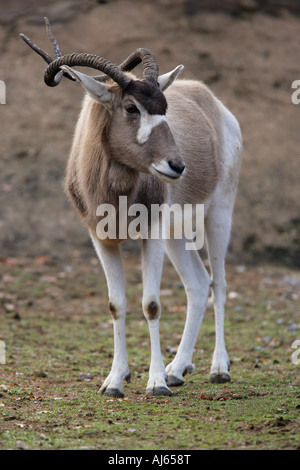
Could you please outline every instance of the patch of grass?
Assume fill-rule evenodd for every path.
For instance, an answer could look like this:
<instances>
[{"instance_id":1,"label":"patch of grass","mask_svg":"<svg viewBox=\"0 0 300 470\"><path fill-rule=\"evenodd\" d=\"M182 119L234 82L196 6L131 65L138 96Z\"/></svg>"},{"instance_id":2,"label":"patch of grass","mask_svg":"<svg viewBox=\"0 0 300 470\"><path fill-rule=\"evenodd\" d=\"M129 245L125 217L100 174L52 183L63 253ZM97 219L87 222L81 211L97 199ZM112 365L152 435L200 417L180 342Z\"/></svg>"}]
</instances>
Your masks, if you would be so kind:
<instances>
[{"instance_id":1,"label":"patch of grass","mask_svg":"<svg viewBox=\"0 0 300 470\"><path fill-rule=\"evenodd\" d=\"M101 396L97 393L111 366L113 354L112 322L107 310L107 292L103 274L94 263L84 264L77 260L69 260L67 271L59 262L43 263L27 260L0 265L0 301L1 329L0 338L6 343L6 364L0 365L0 448L5 449L116 449L120 450L275 449L295 449L299 447L299 367L291 362L291 344L297 338L299 281L299 273L270 267L265 269L247 267L241 276L234 267L228 267L229 292L226 319L227 347L231 360L232 382L223 385L210 384L208 378L214 343L214 311L209 305L201 328L194 355L197 372L187 376L184 386L173 389L173 397L145 398L145 391L148 375L150 352L148 329L141 308L142 289L139 265L134 259L126 258L126 271L130 280L128 292L127 340L132 382L124 385L125 399L114 399ZM179 345L185 319L185 300L184 291L173 269L166 263L162 285L162 298L161 343L166 365L173 357L173 349ZM291 276L294 282L287 283Z\"/></svg>"}]
</instances>

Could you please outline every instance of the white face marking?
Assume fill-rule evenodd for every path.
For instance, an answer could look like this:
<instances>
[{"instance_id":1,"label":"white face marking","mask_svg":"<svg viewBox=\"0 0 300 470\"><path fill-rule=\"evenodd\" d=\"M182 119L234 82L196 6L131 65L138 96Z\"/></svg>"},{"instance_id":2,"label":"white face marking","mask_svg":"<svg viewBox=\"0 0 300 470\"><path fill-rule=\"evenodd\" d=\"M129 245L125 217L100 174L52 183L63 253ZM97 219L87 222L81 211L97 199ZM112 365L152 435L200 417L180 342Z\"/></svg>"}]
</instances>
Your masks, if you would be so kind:
<instances>
[{"instance_id":1,"label":"white face marking","mask_svg":"<svg viewBox=\"0 0 300 470\"><path fill-rule=\"evenodd\" d=\"M148 139L152 131L152 129L161 123L165 121L166 121L166 117L163 115L149 115L145 110L141 115L140 127L137 134L137 139L140 144L141 144L145 143Z\"/></svg>"},{"instance_id":2,"label":"white face marking","mask_svg":"<svg viewBox=\"0 0 300 470\"><path fill-rule=\"evenodd\" d=\"M148 139L151 133L153 128L166 120L166 115L150 115L140 103L134 100L135 104L140 112L140 125L139 129L137 133L137 139L140 144L145 143Z\"/></svg>"}]
</instances>

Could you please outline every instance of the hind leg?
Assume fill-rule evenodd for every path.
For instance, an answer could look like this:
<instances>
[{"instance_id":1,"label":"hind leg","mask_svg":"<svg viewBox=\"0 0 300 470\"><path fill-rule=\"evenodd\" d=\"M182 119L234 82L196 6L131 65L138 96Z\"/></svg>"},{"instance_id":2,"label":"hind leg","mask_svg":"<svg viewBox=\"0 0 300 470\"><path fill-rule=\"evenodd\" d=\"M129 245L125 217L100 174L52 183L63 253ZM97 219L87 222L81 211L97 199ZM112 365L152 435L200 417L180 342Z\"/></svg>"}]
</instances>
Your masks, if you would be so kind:
<instances>
[{"instance_id":1,"label":"hind leg","mask_svg":"<svg viewBox=\"0 0 300 470\"><path fill-rule=\"evenodd\" d=\"M215 346L210 373L210 381L214 383L222 383L230 381L229 368L230 364L225 345L224 327L224 323L226 295L226 290L225 259L230 236L231 224L231 211L221 208L212 208L205 220L205 225L210 265L211 269L212 287L212 295L215 317L215 331L216 335Z\"/></svg>"},{"instance_id":2,"label":"hind leg","mask_svg":"<svg viewBox=\"0 0 300 470\"><path fill-rule=\"evenodd\" d=\"M176 355L172 363L167 366L167 383L171 386L181 385L184 381L183 377L186 372L191 372L194 368L192 361L193 352L203 317L205 312L210 283L210 278L196 250L186 250L185 246L186 240L171 239L167 240L166 247L167 253L175 268L180 276L185 288L187 296L187 315L186 322L182 338Z\"/></svg>"}]
</instances>

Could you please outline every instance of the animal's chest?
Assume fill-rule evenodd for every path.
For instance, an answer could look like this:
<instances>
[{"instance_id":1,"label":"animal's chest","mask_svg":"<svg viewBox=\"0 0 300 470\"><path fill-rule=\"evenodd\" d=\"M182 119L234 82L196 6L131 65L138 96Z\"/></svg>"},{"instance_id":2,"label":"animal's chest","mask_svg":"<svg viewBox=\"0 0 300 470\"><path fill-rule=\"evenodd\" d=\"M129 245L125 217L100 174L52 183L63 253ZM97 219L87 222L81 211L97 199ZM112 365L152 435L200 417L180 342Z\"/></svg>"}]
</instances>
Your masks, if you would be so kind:
<instances>
[{"instance_id":1,"label":"animal's chest","mask_svg":"<svg viewBox=\"0 0 300 470\"><path fill-rule=\"evenodd\" d=\"M161 218L160 206L165 202L165 195L166 193L164 185L157 177L149 175L143 175L131 196L119 195L115 205L105 204L99 205L97 211L98 221L96 231L98 238L107 243L119 243L122 241L130 239L147 238L151 227L159 225Z\"/></svg>"},{"instance_id":2,"label":"animal's chest","mask_svg":"<svg viewBox=\"0 0 300 470\"><path fill-rule=\"evenodd\" d=\"M158 177L144 174L140 179L139 183L133 195L132 199L131 204L140 204L146 207L148 211L151 210L151 206L155 204L162 204L165 202L167 193L165 185Z\"/></svg>"}]
</instances>

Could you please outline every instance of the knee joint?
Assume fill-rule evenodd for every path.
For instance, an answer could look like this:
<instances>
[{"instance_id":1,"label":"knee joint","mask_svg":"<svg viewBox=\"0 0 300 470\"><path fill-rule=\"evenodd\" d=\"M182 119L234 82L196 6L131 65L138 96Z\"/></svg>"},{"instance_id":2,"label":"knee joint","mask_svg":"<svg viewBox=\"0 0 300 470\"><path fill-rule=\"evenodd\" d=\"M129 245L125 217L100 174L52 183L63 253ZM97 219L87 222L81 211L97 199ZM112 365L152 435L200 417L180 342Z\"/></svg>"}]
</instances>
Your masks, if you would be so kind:
<instances>
[{"instance_id":1,"label":"knee joint","mask_svg":"<svg viewBox=\"0 0 300 470\"><path fill-rule=\"evenodd\" d=\"M108 306L110 313L113 319L116 320L122 316L122 312L125 311L124 309L118 306L115 302L109 301Z\"/></svg>"},{"instance_id":2,"label":"knee joint","mask_svg":"<svg viewBox=\"0 0 300 470\"><path fill-rule=\"evenodd\" d=\"M145 303L143 308L144 312L145 315L148 320L154 320L160 316L160 302L156 299L151 299Z\"/></svg>"}]
</instances>

